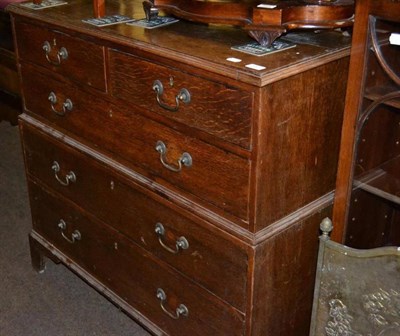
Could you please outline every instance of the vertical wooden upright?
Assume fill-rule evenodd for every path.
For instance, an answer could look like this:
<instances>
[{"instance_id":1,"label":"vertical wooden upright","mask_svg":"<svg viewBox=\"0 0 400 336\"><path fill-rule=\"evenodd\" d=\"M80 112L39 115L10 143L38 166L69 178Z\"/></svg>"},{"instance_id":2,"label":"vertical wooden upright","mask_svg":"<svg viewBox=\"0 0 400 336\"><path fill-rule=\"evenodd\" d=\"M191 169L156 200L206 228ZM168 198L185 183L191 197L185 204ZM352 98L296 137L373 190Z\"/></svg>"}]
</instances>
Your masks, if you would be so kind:
<instances>
[{"instance_id":1,"label":"vertical wooden upright","mask_svg":"<svg viewBox=\"0 0 400 336\"><path fill-rule=\"evenodd\" d=\"M106 16L105 15L105 0L93 0L94 17L98 18Z\"/></svg>"},{"instance_id":2,"label":"vertical wooden upright","mask_svg":"<svg viewBox=\"0 0 400 336\"><path fill-rule=\"evenodd\" d=\"M354 27L344 121L342 131L341 146L333 217L334 227L331 239L361 248L368 248L391 244L391 242L400 240L393 231L393 227L400 217L398 213L399 201L399 163L399 130L398 121L400 96L399 91L400 47L390 43L391 34L400 33L400 0L373 1L357 1ZM381 239L377 236L387 237Z\"/></svg>"}]
</instances>

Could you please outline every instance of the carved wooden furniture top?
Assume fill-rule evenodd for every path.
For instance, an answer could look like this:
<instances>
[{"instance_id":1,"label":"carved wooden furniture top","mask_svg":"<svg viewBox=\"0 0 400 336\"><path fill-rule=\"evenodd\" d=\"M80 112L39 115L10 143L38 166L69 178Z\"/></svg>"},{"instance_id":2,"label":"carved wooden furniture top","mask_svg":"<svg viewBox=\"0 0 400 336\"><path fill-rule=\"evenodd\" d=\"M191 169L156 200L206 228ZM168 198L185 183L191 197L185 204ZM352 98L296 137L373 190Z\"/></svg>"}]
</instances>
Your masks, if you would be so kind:
<instances>
[{"instance_id":1,"label":"carved wooden furniture top","mask_svg":"<svg viewBox=\"0 0 400 336\"><path fill-rule=\"evenodd\" d=\"M155 7L175 16L188 20L197 22L227 24L241 26L254 38L262 45L269 45L278 37L289 30L301 28L329 28L350 26L353 22L354 6L354 0L319 0L285 1L270 0L265 2L257 0L145 0L144 5L151 3Z\"/></svg>"}]
</instances>

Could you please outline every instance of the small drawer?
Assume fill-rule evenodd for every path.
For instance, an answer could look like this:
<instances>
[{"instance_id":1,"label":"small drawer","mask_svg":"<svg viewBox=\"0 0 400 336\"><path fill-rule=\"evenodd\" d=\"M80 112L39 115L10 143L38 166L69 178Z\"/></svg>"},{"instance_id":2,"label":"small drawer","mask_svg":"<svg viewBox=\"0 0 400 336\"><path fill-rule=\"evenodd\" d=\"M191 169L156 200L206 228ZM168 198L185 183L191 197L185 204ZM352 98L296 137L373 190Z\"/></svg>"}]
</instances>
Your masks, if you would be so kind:
<instances>
[{"instance_id":1,"label":"small drawer","mask_svg":"<svg viewBox=\"0 0 400 336\"><path fill-rule=\"evenodd\" d=\"M36 67L26 63L21 64L21 72L23 80L21 84L24 95L25 108L29 111L46 118L50 122L62 128L83 136L85 135L84 125L77 126L76 124L81 120L87 123L86 127L96 125L96 116L99 114L106 114L110 109L110 104L100 97L95 97L78 87L68 82L57 80L44 72L38 71Z\"/></svg>"},{"instance_id":2,"label":"small drawer","mask_svg":"<svg viewBox=\"0 0 400 336\"><path fill-rule=\"evenodd\" d=\"M30 182L30 193L33 223L33 229L51 243L69 258L90 273L131 306L171 335L244 335L244 315L167 266L111 228L84 215L74 206L64 199L57 198Z\"/></svg>"},{"instance_id":3,"label":"small drawer","mask_svg":"<svg viewBox=\"0 0 400 336\"><path fill-rule=\"evenodd\" d=\"M26 91L26 107L35 113L43 116L58 127L73 133L89 142L96 147L143 174L170 188L189 193L211 204L231 213L246 222L248 218L248 209L250 161L201 141L182 134L156 122L148 119L137 113L113 106L100 98L96 98L66 83L58 82L51 78L45 79L45 75L34 71L31 66L26 65L22 67L22 73L28 78L23 84L24 91L27 85L33 85L34 79L38 82L35 87ZM48 100L52 92L59 102L55 104ZM64 105L69 101L73 107L68 111Z\"/></svg>"},{"instance_id":4,"label":"small drawer","mask_svg":"<svg viewBox=\"0 0 400 336\"><path fill-rule=\"evenodd\" d=\"M130 102L142 108L150 110L194 128L201 130L227 141L241 146L246 149L250 149L251 117L254 97L254 93L207 80L169 67L164 66L127 54L112 50L109 53L110 79L110 91L113 96Z\"/></svg>"},{"instance_id":5,"label":"small drawer","mask_svg":"<svg viewBox=\"0 0 400 336\"><path fill-rule=\"evenodd\" d=\"M228 235L221 232L212 232L205 228L208 224L198 219L196 223L169 206L161 203L126 184L124 180L97 163L71 148L52 141L46 136L23 125L23 135L27 168L29 174L39 179L49 187L71 200L127 236L141 246L211 291L240 310L245 310L247 284L248 258L246 248ZM60 170L56 172L51 168L56 161Z\"/></svg>"},{"instance_id":6,"label":"small drawer","mask_svg":"<svg viewBox=\"0 0 400 336\"><path fill-rule=\"evenodd\" d=\"M19 58L23 61L31 62L46 68L61 75L89 86L105 91L104 47L91 43L87 41L72 37L63 33L43 27L23 23L17 20L15 26L17 46Z\"/></svg>"}]
</instances>

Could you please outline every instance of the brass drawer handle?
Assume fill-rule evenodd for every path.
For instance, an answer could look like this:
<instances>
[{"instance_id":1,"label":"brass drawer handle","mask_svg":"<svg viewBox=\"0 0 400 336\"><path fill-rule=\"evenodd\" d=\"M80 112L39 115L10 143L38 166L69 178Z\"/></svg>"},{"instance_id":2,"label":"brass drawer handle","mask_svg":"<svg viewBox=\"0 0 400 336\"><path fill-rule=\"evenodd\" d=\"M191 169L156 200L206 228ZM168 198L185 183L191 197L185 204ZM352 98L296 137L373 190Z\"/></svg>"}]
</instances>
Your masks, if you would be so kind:
<instances>
[{"instance_id":1,"label":"brass drawer handle","mask_svg":"<svg viewBox=\"0 0 400 336\"><path fill-rule=\"evenodd\" d=\"M61 64L62 60L67 60L68 58L68 52L66 48L64 47L62 47L57 51L56 56L56 61L53 61L50 57L52 50L51 44L47 41L45 41L42 47L45 52L45 56L48 62L53 65L57 65L57 66ZM55 42L53 42L53 43L55 47Z\"/></svg>"},{"instance_id":2,"label":"brass drawer handle","mask_svg":"<svg viewBox=\"0 0 400 336\"><path fill-rule=\"evenodd\" d=\"M189 248L189 244L186 238L182 236L177 239L175 244L175 248L174 249L167 246L162 240L165 234L165 230L164 226L160 223L155 224L155 232L158 236L158 239L161 246L169 252L175 254L176 254L181 250L179 249L185 250Z\"/></svg>"},{"instance_id":3,"label":"brass drawer handle","mask_svg":"<svg viewBox=\"0 0 400 336\"><path fill-rule=\"evenodd\" d=\"M81 240L81 233L77 230L74 231L71 236L71 239L67 237L64 233L64 230L66 230L67 225L65 221L62 219L59 220L58 227L60 228L61 232L61 234L65 240L72 244L76 242L75 241Z\"/></svg>"},{"instance_id":4,"label":"brass drawer handle","mask_svg":"<svg viewBox=\"0 0 400 336\"><path fill-rule=\"evenodd\" d=\"M159 105L161 107L169 111L176 112L179 108L180 102L182 102L186 104L190 103L191 99L191 97L190 93L187 89L183 88L180 91L176 96L175 99L176 105L174 106L170 106L166 104L162 101L162 97L164 90L163 85L160 80L155 80L153 84L153 89L156 93L156 98Z\"/></svg>"},{"instance_id":5,"label":"brass drawer handle","mask_svg":"<svg viewBox=\"0 0 400 336\"><path fill-rule=\"evenodd\" d=\"M178 160L178 162L177 166L168 163L166 158L167 152L167 148L164 142L159 140L157 142L155 147L156 151L160 153L160 160L164 167L170 170L175 172L179 172L182 170L182 166L191 167L192 165L192 158L190 154L186 152L184 152Z\"/></svg>"},{"instance_id":6,"label":"brass drawer handle","mask_svg":"<svg viewBox=\"0 0 400 336\"><path fill-rule=\"evenodd\" d=\"M62 180L58 175L59 170L60 172L60 166L58 162L56 161L54 161L51 167L55 174L55 176L57 180L60 184L64 186L68 186L70 183L71 181L72 183L76 182L76 176L74 172L72 171L66 174L64 180Z\"/></svg>"},{"instance_id":7,"label":"brass drawer handle","mask_svg":"<svg viewBox=\"0 0 400 336\"><path fill-rule=\"evenodd\" d=\"M68 98L66 99L62 105L62 111L58 111L55 107L55 106L57 103L57 97L55 93L54 92L50 92L48 99L50 101L52 110L54 112L58 115L61 116L65 116L65 114L73 109L73 105L72 101Z\"/></svg>"},{"instance_id":8,"label":"brass drawer handle","mask_svg":"<svg viewBox=\"0 0 400 336\"><path fill-rule=\"evenodd\" d=\"M157 290L157 298L161 301L160 305L162 309L167 315L173 319L179 319L181 315L186 317L189 315L189 311L187 307L183 304L179 304L179 305L176 309L175 313L172 313L165 308L164 303L166 303L167 296L166 295L163 289L159 288Z\"/></svg>"}]
</instances>

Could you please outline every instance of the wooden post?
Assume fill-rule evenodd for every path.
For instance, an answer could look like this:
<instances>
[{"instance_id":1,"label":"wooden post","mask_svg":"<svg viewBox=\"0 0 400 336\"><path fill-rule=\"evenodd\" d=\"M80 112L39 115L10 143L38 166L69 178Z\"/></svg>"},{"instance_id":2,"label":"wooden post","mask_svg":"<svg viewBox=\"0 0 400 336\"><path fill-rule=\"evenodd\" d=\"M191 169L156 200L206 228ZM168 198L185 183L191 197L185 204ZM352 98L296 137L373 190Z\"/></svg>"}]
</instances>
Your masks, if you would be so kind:
<instances>
[{"instance_id":1,"label":"wooden post","mask_svg":"<svg viewBox=\"0 0 400 336\"><path fill-rule=\"evenodd\" d=\"M105 16L105 0L93 0L94 17L96 18L100 18Z\"/></svg>"}]
</instances>

